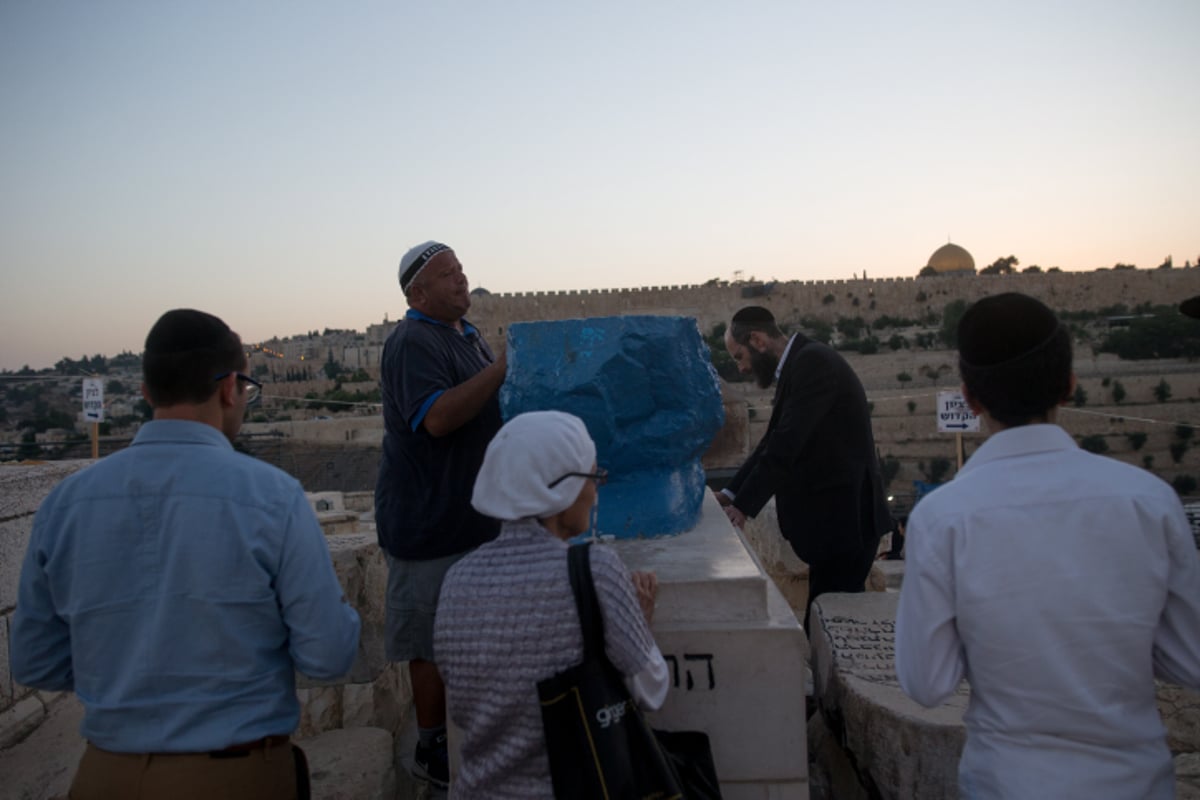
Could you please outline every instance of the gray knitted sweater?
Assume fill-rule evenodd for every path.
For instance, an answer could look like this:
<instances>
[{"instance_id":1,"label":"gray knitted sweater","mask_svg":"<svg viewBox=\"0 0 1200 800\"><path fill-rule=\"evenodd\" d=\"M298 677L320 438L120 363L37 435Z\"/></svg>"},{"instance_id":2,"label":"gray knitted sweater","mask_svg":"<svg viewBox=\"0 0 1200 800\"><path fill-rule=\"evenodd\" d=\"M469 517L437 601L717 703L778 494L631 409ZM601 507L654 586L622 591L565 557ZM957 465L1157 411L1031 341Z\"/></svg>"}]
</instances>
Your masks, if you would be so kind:
<instances>
[{"instance_id":1,"label":"gray knitted sweater","mask_svg":"<svg viewBox=\"0 0 1200 800\"><path fill-rule=\"evenodd\" d=\"M553 798L536 683L582 661L582 634L567 571L567 545L532 520L504 523L499 537L463 558L447 573L440 597L435 626L434 656L447 688L449 716L463 732L460 769L451 787L451 798ZM639 607L629 573L613 549L592 545L591 568L604 622L607 656L625 675L634 675L649 665L655 644Z\"/></svg>"}]
</instances>

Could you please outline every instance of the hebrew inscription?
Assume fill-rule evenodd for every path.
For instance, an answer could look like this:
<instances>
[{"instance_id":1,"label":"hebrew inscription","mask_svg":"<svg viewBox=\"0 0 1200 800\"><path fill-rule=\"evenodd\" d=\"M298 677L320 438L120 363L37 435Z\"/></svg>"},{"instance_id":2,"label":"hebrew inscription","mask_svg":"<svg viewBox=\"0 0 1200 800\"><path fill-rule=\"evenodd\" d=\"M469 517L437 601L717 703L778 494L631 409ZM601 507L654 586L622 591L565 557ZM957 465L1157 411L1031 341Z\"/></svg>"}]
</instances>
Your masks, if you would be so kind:
<instances>
[{"instance_id":1,"label":"hebrew inscription","mask_svg":"<svg viewBox=\"0 0 1200 800\"><path fill-rule=\"evenodd\" d=\"M834 617L825 621L825 627L831 639L837 667L843 673L874 683L899 688L895 672L894 639L894 622L890 620L865 620L842 617Z\"/></svg>"},{"instance_id":2,"label":"hebrew inscription","mask_svg":"<svg viewBox=\"0 0 1200 800\"><path fill-rule=\"evenodd\" d=\"M833 617L825 622L826 629L831 639L837 668L841 673L853 676L868 682L900 689L895 668L894 633L894 619L868 620L843 617ZM964 682L957 687L956 694L965 696L969 694L968 685Z\"/></svg>"},{"instance_id":3,"label":"hebrew inscription","mask_svg":"<svg viewBox=\"0 0 1200 800\"><path fill-rule=\"evenodd\" d=\"M682 657L684 664L684 686L687 691L699 690L704 691L710 691L715 690L715 675L713 665L714 658L712 654L689 654L685 653ZM675 655L664 655L664 660L671 666L672 688L680 688L681 684L679 660ZM699 681L693 674L693 668L690 664L696 664L695 668L702 676Z\"/></svg>"}]
</instances>

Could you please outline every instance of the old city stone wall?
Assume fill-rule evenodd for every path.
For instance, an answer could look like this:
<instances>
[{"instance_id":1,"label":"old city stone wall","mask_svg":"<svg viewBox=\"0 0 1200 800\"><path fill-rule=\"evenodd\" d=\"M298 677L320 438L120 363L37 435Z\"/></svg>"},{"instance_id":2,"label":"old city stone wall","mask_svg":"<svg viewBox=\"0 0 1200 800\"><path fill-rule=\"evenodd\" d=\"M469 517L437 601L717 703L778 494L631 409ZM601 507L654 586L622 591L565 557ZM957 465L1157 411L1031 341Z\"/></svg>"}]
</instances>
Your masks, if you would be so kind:
<instances>
[{"instance_id":1,"label":"old city stone wall","mask_svg":"<svg viewBox=\"0 0 1200 800\"><path fill-rule=\"evenodd\" d=\"M1200 292L1200 268L1160 270L1114 270L985 276L979 275L823 281L798 281L702 286L658 286L624 289L475 295L470 316L490 341L501 342L508 325L514 322L634 314L669 314L695 317L702 333L707 334L741 305L756 304L769 308L782 323L791 324L809 315L832 322L839 317L861 316L868 324L883 315L916 319L931 313L940 315L947 303L957 299L971 300L1005 291L1019 291L1038 297L1058 311L1092 311L1122 303L1132 308L1142 303L1173 304Z\"/></svg>"}]
</instances>

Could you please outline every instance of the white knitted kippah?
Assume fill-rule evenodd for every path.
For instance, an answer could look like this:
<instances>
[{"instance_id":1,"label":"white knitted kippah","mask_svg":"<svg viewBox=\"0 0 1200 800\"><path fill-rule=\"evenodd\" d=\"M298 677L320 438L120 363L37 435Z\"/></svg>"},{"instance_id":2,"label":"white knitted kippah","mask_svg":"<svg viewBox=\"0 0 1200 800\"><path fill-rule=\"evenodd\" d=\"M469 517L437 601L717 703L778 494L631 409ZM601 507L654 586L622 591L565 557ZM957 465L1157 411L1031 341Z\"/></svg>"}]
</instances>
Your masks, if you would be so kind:
<instances>
[{"instance_id":1,"label":"white knitted kippah","mask_svg":"<svg viewBox=\"0 0 1200 800\"><path fill-rule=\"evenodd\" d=\"M399 281L402 290L407 296L409 287L423 269L434 257L442 252L453 249L444 244L431 240L415 246L408 250L401 259L398 272Z\"/></svg>"},{"instance_id":2,"label":"white knitted kippah","mask_svg":"<svg viewBox=\"0 0 1200 800\"><path fill-rule=\"evenodd\" d=\"M556 411L537 411L518 415L503 426L490 443L476 479L471 504L481 514L502 520L549 517L568 508L579 495L587 478L570 476L551 488L550 484L569 473L590 473L595 463L596 448L582 420L568 413Z\"/></svg>"}]
</instances>

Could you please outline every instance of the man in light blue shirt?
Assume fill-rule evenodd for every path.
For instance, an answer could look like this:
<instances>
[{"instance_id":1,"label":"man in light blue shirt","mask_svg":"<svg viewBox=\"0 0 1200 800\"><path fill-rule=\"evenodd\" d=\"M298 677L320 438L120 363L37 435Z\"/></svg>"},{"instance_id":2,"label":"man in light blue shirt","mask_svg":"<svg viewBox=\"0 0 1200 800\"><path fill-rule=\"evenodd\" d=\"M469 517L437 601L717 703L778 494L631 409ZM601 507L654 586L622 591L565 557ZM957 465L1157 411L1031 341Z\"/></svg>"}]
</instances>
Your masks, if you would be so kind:
<instances>
[{"instance_id":1,"label":"man in light blue shirt","mask_svg":"<svg viewBox=\"0 0 1200 800\"><path fill-rule=\"evenodd\" d=\"M357 653L361 620L342 595L322 532L298 482L280 470L234 450L230 444L260 386L248 375L240 339L218 318L195 310L174 310L160 317L145 341L143 394L154 409L154 420L142 426L131 446L64 480L48 496L37 513L22 571L12 633L12 675L18 682L47 691L75 690L86 711L81 732L89 743L71 787L71 797L212 797L305 798L308 776L302 753L287 741L300 719L294 670L322 680L348 673Z\"/></svg>"}]
</instances>

